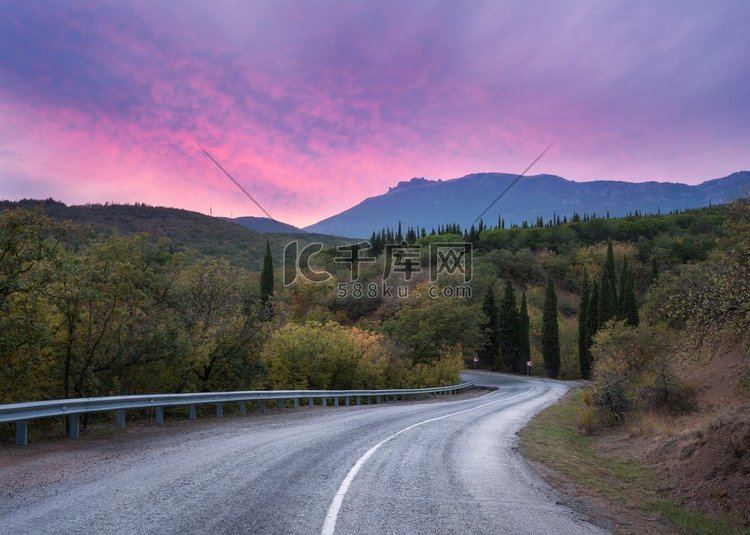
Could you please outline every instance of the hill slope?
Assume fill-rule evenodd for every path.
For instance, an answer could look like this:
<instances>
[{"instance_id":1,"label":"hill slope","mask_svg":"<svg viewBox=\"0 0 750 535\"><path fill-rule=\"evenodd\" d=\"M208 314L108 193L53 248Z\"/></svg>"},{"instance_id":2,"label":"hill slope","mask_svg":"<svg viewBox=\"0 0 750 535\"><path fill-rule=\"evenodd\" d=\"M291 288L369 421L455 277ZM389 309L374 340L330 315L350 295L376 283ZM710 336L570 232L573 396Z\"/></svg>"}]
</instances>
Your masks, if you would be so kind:
<instances>
[{"instance_id":1,"label":"hill slope","mask_svg":"<svg viewBox=\"0 0 750 535\"><path fill-rule=\"evenodd\" d=\"M576 182L552 175L536 175L522 178L483 218L486 223L495 225L500 214L508 224L533 221L540 215L546 220L556 214L569 215L573 212L604 214L608 212L613 216L623 216L635 211L647 213L699 207L726 202L744 191L750 191L750 172L742 171L723 178L707 181L695 186L685 184L652 182L636 183L613 181ZM309 231L348 236L369 237L372 231L385 227L394 227L400 220L404 225L430 228L450 222L456 222L468 227L506 187L515 179L516 175L497 173L480 173L445 181L418 179L400 183L385 194L369 198L349 209L305 228Z\"/></svg>"},{"instance_id":2,"label":"hill slope","mask_svg":"<svg viewBox=\"0 0 750 535\"><path fill-rule=\"evenodd\" d=\"M255 231L263 233L300 233L305 231L292 225L265 217L245 216L241 217L231 218L220 218L228 221L233 222Z\"/></svg>"},{"instance_id":3,"label":"hill slope","mask_svg":"<svg viewBox=\"0 0 750 535\"><path fill-rule=\"evenodd\" d=\"M350 241L342 238L302 232L275 233L263 234L236 223L186 210L162 207L154 207L140 204L132 205L119 205L115 204L71 206L52 200L23 200L18 202L0 201L0 210L21 207L26 208L41 207L50 217L90 226L97 235L109 235L115 232L126 234L146 231L154 236L169 238L177 250L193 249L205 255L225 257L232 262L252 270L260 269L267 239L270 240L273 258L279 262L285 245L294 239L307 244L317 240L328 247Z\"/></svg>"}]
</instances>

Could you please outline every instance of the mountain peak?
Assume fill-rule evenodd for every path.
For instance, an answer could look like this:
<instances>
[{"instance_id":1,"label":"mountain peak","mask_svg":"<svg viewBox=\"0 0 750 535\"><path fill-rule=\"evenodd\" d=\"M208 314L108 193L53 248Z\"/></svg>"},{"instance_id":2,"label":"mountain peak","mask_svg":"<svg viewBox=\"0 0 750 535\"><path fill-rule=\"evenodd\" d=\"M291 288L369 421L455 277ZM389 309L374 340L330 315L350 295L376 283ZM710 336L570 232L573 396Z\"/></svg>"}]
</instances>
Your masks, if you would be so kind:
<instances>
[{"instance_id":1,"label":"mountain peak","mask_svg":"<svg viewBox=\"0 0 750 535\"><path fill-rule=\"evenodd\" d=\"M407 181L400 181L396 186L388 188L388 193L398 192L436 184L437 184L443 181L439 179L437 180L432 180L422 177L414 177Z\"/></svg>"}]
</instances>

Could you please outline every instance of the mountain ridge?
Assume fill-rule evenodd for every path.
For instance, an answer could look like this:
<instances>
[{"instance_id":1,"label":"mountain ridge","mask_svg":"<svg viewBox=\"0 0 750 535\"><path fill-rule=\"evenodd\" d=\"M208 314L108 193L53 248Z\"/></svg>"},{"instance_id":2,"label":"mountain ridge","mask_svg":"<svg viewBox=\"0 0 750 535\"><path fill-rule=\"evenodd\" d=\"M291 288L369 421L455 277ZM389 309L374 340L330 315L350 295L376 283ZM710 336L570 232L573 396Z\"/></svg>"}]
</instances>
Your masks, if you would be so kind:
<instances>
[{"instance_id":1,"label":"mountain ridge","mask_svg":"<svg viewBox=\"0 0 750 535\"><path fill-rule=\"evenodd\" d=\"M495 224L500 216L509 224L520 224L525 220L532 221L541 216L546 220L554 215L570 215L574 212L608 214L612 216L623 216L636 211L647 213L692 208L723 203L750 189L750 171L738 171L725 177L710 179L696 185L673 182L633 182L602 180L578 182L556 175L544 174L523 177L483 218L486 223ZM519 175L503 173L473 173L461 177L445 180L434 180L418 177L400 182L383 194L367 198L355 206L308 226L304 230L326 234L354 236L364 238L383 227L394 227L399 221L404 225L429 228L454 221L467 228Z\"/></svg>"},{"instance_id":2,"label":"mountain ridge","mask_svg":"<svg viewBox=\"0 0 750 535\"><path fill-rule=\"evenodd\" d=\"M305 231L293 225L279 221L273 220L267 217L247 216L241 216L232 218L222 217L223 220L235 223L255 231L263 233L304 233Z\"/></svg>"},{"instance_id":3,"label":"mountain ridge","mask_svg":"<svg viewBox=\"0 0 750 535\"><path fill-rule=\"evenodd\" d=\"M179 208L146 205L141 203L129 204L104 204L70 205L51 199L42 200L23 199L18 201L0 200L0 210L21 208L28 209L41 209L52 219L69 221L90 227L95 235L105 237L116 233L127 234L146 232L155 237L167 237L177 251L194 250L206 256L222 256L234 264L253 270L261 270L267 239L276 265L280 265L283 249L291 241L297 241L302 244L321 242L327 247L348 243L348 239L298 231L282 233L262 233L232 221Z\"/></svg>"}]
</instances>

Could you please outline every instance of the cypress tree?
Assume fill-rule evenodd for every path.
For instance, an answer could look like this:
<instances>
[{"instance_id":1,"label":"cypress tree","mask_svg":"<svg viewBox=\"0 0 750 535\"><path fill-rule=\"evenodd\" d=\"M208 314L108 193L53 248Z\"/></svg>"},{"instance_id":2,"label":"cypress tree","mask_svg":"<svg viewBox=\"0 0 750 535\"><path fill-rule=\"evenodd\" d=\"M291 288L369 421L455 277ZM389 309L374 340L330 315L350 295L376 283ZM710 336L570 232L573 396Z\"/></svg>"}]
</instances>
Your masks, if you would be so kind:
<instances>
[{"instance_id":1,"label":"cypress tree","mask_svg":"<svg viewBox=\"0 0 750 535\"><path fill-rule=\"evenodd\" d=\"M605 271L603 271L599 285L598 316L598 325L600 326L617 316L617 286L614 278L609 276L609 268L605 266Z\"/></svg>"},{"instance_id":2,"label":"cypress tree","mask_svg":"<svg viewBox=\"0 0 750 535\"><path fill-rule=\"evenodd\" d=\"M579 337L578 341L579 349L579 365L582 378L589 379L591 370L590 349L590 338L587 331L588 323L588 309L591 298L590 294L591 292L587 270L584 266L583 278L581 292L581 298L579 310Z\"/></svg>"},{"instance_id":3,"label":"cypress tree","mask_svg":"<svg viewBox=\"0 0 750 535\"><path fill-rule=\"evenodd\" d=\"M608 237L607 244L607 253L605 267L603 274L602 293L602 297L603 314L600 324L602 324L616 316L618 311L617 286L617 280L616 275L612 241Z\"/></svg>"},{"instance_id":4,"label":"cypress tree","mask_svg":"<svg viewBox=\"0 0 750 535\"><path fill-rule=\"evenodd\" d=\"M599 282L598 303L597 310L597 325L600 326L610 319L611 319L610 312L610 286L606 276L606 272L602 272L601 278Z\"/></svg>"},{"instance_id":5,"label":"cypress tree","mask_svg":"<svg viewBox=\"0 0 750 535\"><path fill-rule=\"evenodd\" d=\"M482 310L487 317L486 331L488 338L487 342L480 355L483 364L491 367L495 367L499 357L499 335L498 310L493 289L490 287L484 297L482 305Z\"/></svg>"},{"instance_id":6,"label":"cypress tree","mask_svg":"<svg viewBox=\"0 0 750 535\"><path fill-rule=\"evenodd\" d=\"M555 378L559 375L560 367L560 358L559 331L557 313L557 299L552 279L549 275L548 277L543 310L542 335L542 353L548 377Z\"/></svg>"},{"instance_id":7,"label":"cypress tree","mask_svg":"<svg viewBox=\"0 0 750 535\"><path fill-rule=\"evenodd\" d=\"M265 303L273 293L274 285L274 277L272 260L270 248L270 243L267 239L267 244L260 281L260 294L261 298Z\"/></svg>"},{"instance_id":8,"label":"cypress tree","mask_svg":"<svg viewBox=\"0 0 750 535\"><path fill-rule=\"evenodd\" d=\"M508 279L506 283L505 291L499 307L499 342L501 361L501 365L497 368L503 368L508 371L515 373L520 373L519 359L518 336L518 311L517 311L514 291L511 283Z\"/></svg>"},{"instance_id":9,"label":"cypress tree","mask_svg":"<svg viewBox=\"0 0 750 535\"><path fill-rule=\"evenodd\" d=\"M592 345L594 336L598 330L600 325L598 321L599 298L600 296L599 286L596 280L594 282L591 289L587 310L586 327L586 345L588 354L590 357L590 349Z\"/></svg>"},{"instance_id":10,"label":"cypress tree","mask_svg":"<svg viewBox=\"0 0 750 535\"><path fill-rule=\"evenodd\" d=\"M659 269L658 262L656 256L652 256L651 267L651 282L653 282L658 278L659 274Z\"/></svg>"},{"instance_id":11,"label":"cypress tree","mask_svg":"<svg viewBox=\"0 0 750 535\"><path fill-rule=\"evenodd\" d=\"M627 289L629 276L628 273L628 268L627 257L623 257L623 264L620 276L619 292L618 294L616 319L624 319L625 317L624 302Z\"/></svg>"},{"instance_id":12,"label":"cypress tree","mask_svg":"<svg viewBox=\"0 0 750 535\"><path fill-rule=\"evenodd\" d=\"M519 317L519 327L518 331L519 339L519 361L522 371L524 368L526 362L531 360L530 353L530 321L528 313L526 295L523 291L521 301Z\"/></svg>"},{"instance_id":13,"label":"cypress tree","mask_svg":"<svg viewBox=\"0 0 750 535\"><path fill-rule=\"evenodd\" d=\"M627 276L625 279L623 295L623 317L630 326L638 326L639 322L639 315L635 292L634 281L634 275L632 270L628 270Z\"/></svg>"}]
</instances>

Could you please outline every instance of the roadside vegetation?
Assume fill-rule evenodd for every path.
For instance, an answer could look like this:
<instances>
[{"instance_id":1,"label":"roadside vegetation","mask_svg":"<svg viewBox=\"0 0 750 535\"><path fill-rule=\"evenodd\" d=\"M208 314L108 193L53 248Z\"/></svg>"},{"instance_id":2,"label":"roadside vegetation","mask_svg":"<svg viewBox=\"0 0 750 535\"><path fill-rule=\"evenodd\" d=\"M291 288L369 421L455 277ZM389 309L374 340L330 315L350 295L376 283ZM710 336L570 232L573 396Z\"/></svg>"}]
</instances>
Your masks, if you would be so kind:
<instances>
[{"instance_id":1,"label":"roadside vegetation","mask_svg":"<svg viewBox=\"0 0 750 535\"><path fill-rule=\"evenodd\" d=\"M170 240L143 233L103 236L73 222L50 218L42 208L0 210L0 403L61 398L163 392L178 392L278 388L364 388L430 386L458 382L463 363L461 350L445 344L416 358L411 352L400 350L387 334L332 320L336 314L300 310L288 293L276 302L274 288L278 289L269 243L264 244L264 270L260 274L236 265L221 256L208 256L187 248L176 251Z\"/></svg>"},{"instance_id":2,"label":"roadside vegetation","mask_svg":"<svg viewBox=\"0 0 750 535\"><path fill-rule=\"evenodd\" d=\"M521 451L551 482L578 500L578 505L601 523L616 533L721 535L746 533L737 517L722 513L707 513L690 509L669 493L663 472L633 455L625 457L620 453L603 451L599 445L600 437L581 432L579 421L588 393L580 389L569 394L559 403L538 414L520 433Z\"/></svg>"},{"instance_id":3,"label":"roadside vegetation","mask_svg":"<svg viewBox=\"0 0 750 535\"><path fill-rule=\"evenodd\" d=\"M652 272L653 281L642 299L639 322L615 318L600 326L579 350L592 365L592 384L539 416L522 434L523 449L530 458L543 464L582 495L592 494L611 502L600 509L630 519L632 531L661 533L665 528L674 533L750 533L750 264L750 203L738 202L731 205L713 250L703 259ZM580 325L585 335L589 323ZM655 518L662 526L652 527Z\"/></svg>"},{"instance_id":4,"label":"roadside vegetation","mask_svg":"<svg viewBox=\"0 0 750 535\"><path fill-rule=\"evenodd\" d=\"M0 220L0 402L124 394L278 388L365 388L430 386L458 382L461 368L474 366L514 373L593 381L584 398L575 402L575 426L565 428L574 445L605 449L612 464L632 458L670 484L658 490L666 501L692 511L736 515L749 510L750 452L748 341L750 310L750 215L747 201L670 214L618 218L576 214L507 227L500 218L495 226L461 227L450 223L434 229L383 229L372 234L373 250L348 250L368 258L353 281L350 263L341 261L341 251L328 247L314 256L313 267L332 274L322 283L300 278L292 285L282 285L282 242L277 235L239 254L212 253L206 246L230 223L206 218L178 245L172 235L184 218L158 225L149 233L129 231L114 209L108 232L52 215L47 202L41 207L4 206ZM469 242L475 247L469 282L460 271L430 281L430 244ZM386 244L403 242L420 247L415 259L422 268L407 279L399 272L387 273ZM404 288L409 297L384 291L385 286ZM198 251L185 243L202 244ZM11 437L9 425L0 432Z\"/></svg>"},{"instance_id":5,"label":"roadside vegetation","mask_svg":"<svg viewBox=\"0 0 750 535\"><path fill-rule=\"evenodd\" d=\"M229 222L184 211L149 207L105 205L70 207L49 200L37 205L29 201L3 204L0 214L0 308L2 312L0 402L53 398L151 392L175 392L315 385L423 385L456 380L462 363L509 372L527 373L526 363L531 360L533 374L567 378L587 377L591 370L581 357L581 339L587 356L596 331L610 319L637 319L637 304L652 285L655 270L669 271L692 262L705 261L725 234L726 206L681 213L613 219L579 214L506 228L500 217L495 227L481 225L465 229L450 223L434 229L383 229L372 236L374 262L360 264L358 294L348 265L329 247L315 257L316 265L333 275L322 284L300 279L290 286L281 285L279 235L260 246L257 234ZM470 284L466 284L458 273L430 283L427 252L431 243L471 241L475 248ZM407 282L399 272L383 278L386 264L385 244L405 242L421 246L421 269ZM325 338L316 348L338 347L327 356L313 349L300 357L308 368L328 368L330 376L300 377L301 367L269 349L296 335L303 342ZM243 255L212 254L208 245L228 230L252 234L252 262L242 263ZM599 307L587 305L588 314L579 314L581 290L599 301ZM382 284L406 286L408 298L384 293ZM445 298L443 290L461 286L470 288L470 294ZM594 322L581 338L581 319ZM341 340L368 339L367 348ZM374 284L377 290L373 295L365 290ZM242 239L234 247L245 249Z\"/></svg>"}]
</instances>

